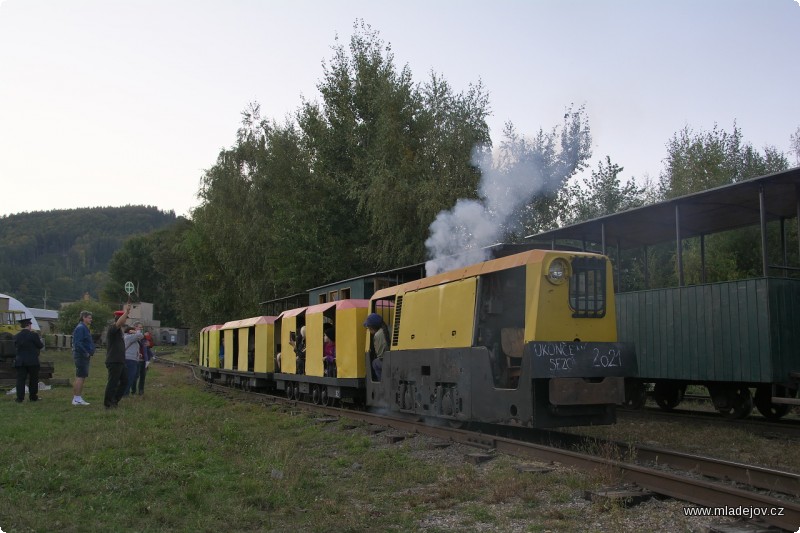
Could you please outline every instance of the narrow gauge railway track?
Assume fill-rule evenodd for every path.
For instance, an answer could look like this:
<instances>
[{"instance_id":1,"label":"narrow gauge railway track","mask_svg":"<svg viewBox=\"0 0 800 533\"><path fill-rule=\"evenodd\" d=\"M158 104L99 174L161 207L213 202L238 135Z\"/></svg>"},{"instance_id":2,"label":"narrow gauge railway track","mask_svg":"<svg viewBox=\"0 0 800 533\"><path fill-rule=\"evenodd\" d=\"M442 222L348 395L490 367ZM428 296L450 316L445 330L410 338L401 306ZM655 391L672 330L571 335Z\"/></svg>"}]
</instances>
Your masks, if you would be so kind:
<instances>
[{"instance_id":1,"label":"narrow gauge railway track","mask_svg":"<svg viewBox=\"0 0 800 533\"><path fill-rule=\"evenodd\" d=\"M774 492L800 499L800 474L748 464L670 450L665 448L629 444L611 441L605 439L555 431L545 430L541 431L525 431L511 438L573 450L590 449L601 450L606 456L628 458L640 464L653 465L658 468L668 468L692 473L715 479L728 481L766 491Z\"/></svg>"},{"instance_id":2,"label":"narrow gauge railway track","mask_svg":"<svg viewBox=\"0 0 800 533\"><path fill-rule=\"evenodd\" d=\"M756 418L734 419L725 418L715 411L711 412L681 409L676 409L672 411L665 411L657 407L647 407L642 409L634 410L621 408L617 410L618 418L633 419L647 419L674 420L682 423L713 424L720 426L736 427L770 438L778 438L800 440L800 420L789 418L784 418L774 421Z\"/></svg>"},{"instance_id":3,"label":"narrow gauge railway track","mask_svg":"<svg viewBox=\"0 0 800 533\"><path fill-rule=\"evenodd\" d=\"M229 388L220 384L208 383L196 374L196 365L157 358L158 363L182 366L191 370L193 377L212 390L274 405L301 406L309 412L327 416L343 417L410 433L416 433L527 459L564 464L584 470L616 472L622 482L633 483L649 491L709 508L732 508L739 507L782 511L780 517L762 513L758 520L767 525L793 531L800 525L800 504L797 500L800 490L800 475L755 466L646 447L635 447L593 439L594 444L601 447L613 446L619 450L620 456L631 455L639 461L653 463L658 466L652 466L602 457L569 449L579 447L579 441L587 442L586 438L566 433L525 431L517 433L502 429L504 436L429 424L417 417L403 418L337 407L326 407L266 394ZM698 478L697 474L724 480L729 480L751 488L747 490L729 483ZM780 499L763 491L782 493L784 497ZM553 445L537 443L544 441Z\"/></svg>"}]
</instances>

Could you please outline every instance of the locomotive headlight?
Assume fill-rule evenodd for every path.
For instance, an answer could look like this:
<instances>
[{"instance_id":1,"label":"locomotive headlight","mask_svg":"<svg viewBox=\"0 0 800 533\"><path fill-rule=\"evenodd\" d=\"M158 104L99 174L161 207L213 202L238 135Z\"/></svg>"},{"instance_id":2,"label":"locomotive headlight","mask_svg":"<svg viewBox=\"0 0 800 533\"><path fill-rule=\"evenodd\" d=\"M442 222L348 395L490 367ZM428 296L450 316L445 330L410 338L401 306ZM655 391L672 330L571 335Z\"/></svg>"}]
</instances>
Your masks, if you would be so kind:
<instances>
[{"instance_id":1,"label":"locomotive headlight","mask_svg":"<svg viewBox=\"0 0 800 533\"><path fill-rule=\"evenodd\" d=\"M567 261L561 258L557 258L550 262L546 276L549 282L556 285L563 283L569 276L569 265Z\"/></svg>"}]
</instances>

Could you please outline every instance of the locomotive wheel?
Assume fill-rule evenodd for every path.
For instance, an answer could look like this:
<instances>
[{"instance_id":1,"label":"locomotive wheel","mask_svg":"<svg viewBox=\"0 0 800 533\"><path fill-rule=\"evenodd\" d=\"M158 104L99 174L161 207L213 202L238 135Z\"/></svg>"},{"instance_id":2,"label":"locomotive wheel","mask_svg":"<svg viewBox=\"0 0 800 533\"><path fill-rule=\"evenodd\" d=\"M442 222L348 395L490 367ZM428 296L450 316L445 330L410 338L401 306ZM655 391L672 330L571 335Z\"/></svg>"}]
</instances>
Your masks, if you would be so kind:
<instances>
[{"instance_id":1,"label":"locomotive wheel","mask_svg":"<svg viewBox=\"0 0 800 533\"><path fill-rule=\"evenodd\" d=\"M318 385L314 385L311 392L312 398L312 403L319 405L321 402L321 396L320 389Z\"/></svg>"},{"instance_id":2,"label":"locomotive wheel","mask_svg":"<svg viewBox=\"0 0 800 533\"><path fill-rule=\"evenodd\" d=\"M325 406L329 406L330 404L330 398L328 394L327 387L322 387L321 394L321 404Z\"/></svg>"},{"instance_id":3,"label":"locomotive wheel","mask_svg":"<svg viewBox=\"0 0 800 533\"><path fill-rule=\"evenodd\" d=\"M644 384L640 381L630 379L632 380L626 380L625 385L625 399L622 406L629 409L637 410L642 408L646 401L646 389Z\"/></svg>"},{"instance_id":4,"label":"locomotive wheel","mask_svg":"<svg viewBox=\"0 0 800 533\"><path fill-rule=\"evenodd\" d=\"M718 410L724 417L732 419L739 419L747 417L751 412L753 408L753 399L749 389L743 386L737 386L726 390L728 397L728 405L723 408L718 408Z\"/></svg>"},{"instance_id":5,"label":"locomotive wheel","mask_svg":"<svg viewBox=\"0 0 800 533\"><path fill-rule=\"evenodd\" d=\"M675 385L675 384L659 382L655 384L654 393L654 399L661 409L668 411L670 411L679 405L683 398L685 390L685 386Z\"/></svg>"},{"instance_id":6,"label":"locomotive wheel","mask_svg":"<svg viewBox=\"0 0 800 533\"><path fill-rule=\"evenodd\" d=\"M762 386L757 389L755 397L755 405L760 413L766 418L770 420L777 420L789 413L792 406L787 404L778 404L772 403L772 387L768 386ZM775 393L776 396L786 398L792 398L796 397L797 391L789 389L783 386L776 386Z\"/></svg>"},{"instance_id":7,"label":"locomotive wheel","mask_svg":"<svg viewBox=\"0 0 800 533\"><path fill-rule=\"evenodd\" d=\"M292 398L292 384L290 383L286 383L285 388L285 392L287 399L291 400Z\"/></svg>"}]
</instances>

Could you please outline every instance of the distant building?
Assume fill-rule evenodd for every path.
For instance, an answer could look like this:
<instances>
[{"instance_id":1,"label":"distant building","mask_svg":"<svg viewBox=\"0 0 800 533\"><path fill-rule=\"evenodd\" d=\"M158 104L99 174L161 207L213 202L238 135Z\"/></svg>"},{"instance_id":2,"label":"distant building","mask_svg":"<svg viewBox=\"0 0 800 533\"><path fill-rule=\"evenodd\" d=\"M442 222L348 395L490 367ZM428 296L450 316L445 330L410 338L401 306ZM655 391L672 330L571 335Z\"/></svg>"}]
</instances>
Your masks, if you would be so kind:
<instances>
[{"instance_id":1,"label":"distant building","mask_svg":"<svg viewBox=\"0 0 800 533\"><path fill-rule=\"evenodd\" d=\"M144 302L139 302L133 303L129 315L128 323L141 322L145 331L153 331L159 329L161 326L159 320L154 320L153 318L154 308L152 303Z\"/></svg>"},{"instance_id":2,"label":"distant building","mask_svg":"<svg viewBox=\"0 0 800 533\"><path fill-rule=\"evenodd\" d=\"M152 333L154 342L159 345L186 345L188 342L188 330L184 328L178 328L162 327L160 321L153 319L154 307L152 303L144 302L132 303L131 311L129 315L128 324L138 322L142 323L144 331Z\"/></svg>"},{"instance_id":3,"label":"distant building","mask_svg":"<svg viewBox=\"0 0 800 533\"><path fill-rule=\"evenodd\" d=\"M37 320L40 327L40 331L42 335L51 334L55 333L56 323L59 317L59 313L57 310L53 310L34 308L27 308L32 313L33 317Z\"/></svg>"}]
</instances>

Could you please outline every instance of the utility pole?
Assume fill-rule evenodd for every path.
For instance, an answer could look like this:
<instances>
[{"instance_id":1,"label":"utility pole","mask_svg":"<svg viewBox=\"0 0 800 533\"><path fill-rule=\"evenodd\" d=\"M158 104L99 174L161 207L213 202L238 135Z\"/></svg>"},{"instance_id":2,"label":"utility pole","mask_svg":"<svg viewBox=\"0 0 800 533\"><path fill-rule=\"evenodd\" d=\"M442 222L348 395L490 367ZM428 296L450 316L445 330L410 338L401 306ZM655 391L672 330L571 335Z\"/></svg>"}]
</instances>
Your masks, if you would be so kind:
<instances>
[{"instance_id":1,"label":"utility pole","mask_svg":"<svg viewBox=\"0 0 800 533\"><path fill-rule=\"evenodd\" d=\"M47 309L47 289L45 289L44 292L43 305L43 309Z\"/></svg>"}]
</instances>

